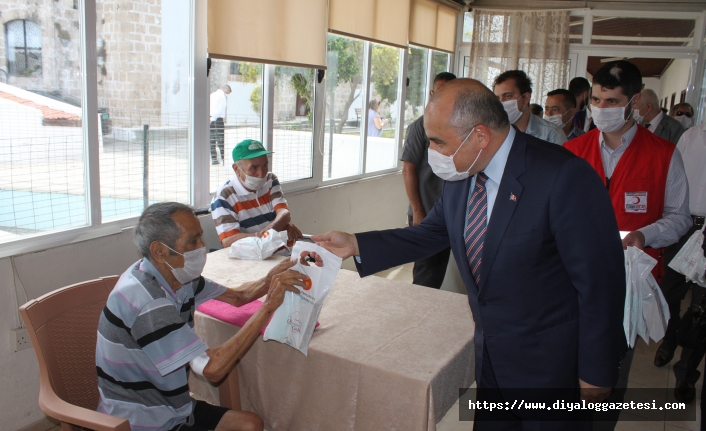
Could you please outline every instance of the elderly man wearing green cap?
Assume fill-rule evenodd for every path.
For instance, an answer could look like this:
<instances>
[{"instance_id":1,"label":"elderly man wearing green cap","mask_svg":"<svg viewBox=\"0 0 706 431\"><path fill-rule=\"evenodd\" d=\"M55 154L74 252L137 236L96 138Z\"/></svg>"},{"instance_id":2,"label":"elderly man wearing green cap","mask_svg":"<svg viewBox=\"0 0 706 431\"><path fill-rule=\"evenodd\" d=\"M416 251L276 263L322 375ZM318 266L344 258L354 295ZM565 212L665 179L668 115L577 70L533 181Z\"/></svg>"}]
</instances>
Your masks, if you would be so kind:
<instances>
[{"instance_id":1,"label":"elderly man wearing green cap","mask_svg":"<svg viewBox=\"0 0 706 431\"><path fill-rule=\"evenodd\" d=\"M277 231L287 231L290 243L302 237L301 231L290 223L291 217L286 200L284 199L280 184L275 174L269 171L268 152L259 141L247 139L235 145L232 154L234 162L232 165L235 175L218 189L211 205L211 211L219 237L224 247L228 247L239 239L251 236L260 236L271 228Z\"/></svg>"}]
</instances>

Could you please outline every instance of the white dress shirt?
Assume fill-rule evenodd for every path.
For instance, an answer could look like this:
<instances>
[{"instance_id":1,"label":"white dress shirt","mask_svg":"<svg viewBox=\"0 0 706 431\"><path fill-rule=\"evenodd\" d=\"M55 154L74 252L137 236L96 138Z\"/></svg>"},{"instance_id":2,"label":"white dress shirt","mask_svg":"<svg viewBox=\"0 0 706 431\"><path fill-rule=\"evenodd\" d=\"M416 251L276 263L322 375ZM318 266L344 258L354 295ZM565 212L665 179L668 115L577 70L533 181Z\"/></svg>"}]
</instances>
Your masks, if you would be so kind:
<instances>
[{"instance_id":1,"label":"white dress shirt","mask_svg":"<svg viewBox=\"0 0 706 431\"><path fill-rule=\"evenodd\" d=\"M669 165L666 184L664 208L662 217L654 223L638 229L645 237L645 246L656 248L665 247L677 242L681 236L685 234L692 225L689 209L689 188L680 150L675 148ZM621 145L614 150L606 145L602 133L599 134L599 144L606 177L610 179L619 160L633 140L637 132L637 126L634 122L632 127L621 137Z\"/></svg>"},{"instance_id":2,"label":"white dress shirt","mask_svg":"<svg viewBox=\"0 0 706 431\"><path fill-rule=\"evenodd\" d=\"M661 111L653 118L651 122L649 122L650 125L648 129L650 132L655 133L655 131L657 127L662 120L664 116L664 115L663 111L659 110Z\"/></svg>"},{"instance_id":3,"label":"white dress shirt","mask_svg":"<svg viewBox=\"0 0 706 431\"><path fill-rule=\"evenodd\" d=\"M677 145L677 147L683 156L686 175L689 182L689 207L692 215L701 216L706 216L706 122L705 124L689 128L681 137Z\"/></svg>"},{"instance_id":4,"label":"white dress shirt","mask_svg":"<svg viewBox=\"0 0 706 431\"><path fill-rule=\"evenodd\" d=\"M510 127L510 131L503 143L491 160L488 165L483 171L488 178L485 184L487 195L487 219L486 224L489 223L492 212L509 154L515 138L516 132L514 127ZM476 175L474 175L470 184L468 195L466 202L466 209L464 221L468 219L468 213L469 209L467 204L470 200L475 187Z\"/></svg>"},{"instance_id":5,"label":"white dress shirt","mask_svg":"<svg viewBox=\"0 0 706 431\"><path fill-rule=\"evenodd\" d=\"M225 93L220 89L210 94L210 121L212 122L219 118L225 119L226 117L227 99Z\"/></svg>"}]
</instances>

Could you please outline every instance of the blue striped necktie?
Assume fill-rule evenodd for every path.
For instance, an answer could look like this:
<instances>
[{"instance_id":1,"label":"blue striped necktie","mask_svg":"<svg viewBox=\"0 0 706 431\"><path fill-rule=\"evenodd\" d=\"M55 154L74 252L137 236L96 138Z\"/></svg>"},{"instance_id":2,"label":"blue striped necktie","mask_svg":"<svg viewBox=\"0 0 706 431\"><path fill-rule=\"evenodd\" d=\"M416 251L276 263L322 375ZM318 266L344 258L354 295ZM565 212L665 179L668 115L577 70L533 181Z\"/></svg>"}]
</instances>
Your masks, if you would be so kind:
<instances>
[{"instance_id":1,"label":"blue striped necktie","mask_svg":"<svg viewBox=\"0 0 706 431\"><path fill-rule=\"evenodd\" d=\"M479 172L476 177L473 193L468 203L468 216L464 233L465 243L467 248L466 253L471 271L476 284L479 285L480 281L480 267L482 259L482 252L487 224L487 197L486 182L488 178L483 172Z\"/></svg>"}]
</instances>

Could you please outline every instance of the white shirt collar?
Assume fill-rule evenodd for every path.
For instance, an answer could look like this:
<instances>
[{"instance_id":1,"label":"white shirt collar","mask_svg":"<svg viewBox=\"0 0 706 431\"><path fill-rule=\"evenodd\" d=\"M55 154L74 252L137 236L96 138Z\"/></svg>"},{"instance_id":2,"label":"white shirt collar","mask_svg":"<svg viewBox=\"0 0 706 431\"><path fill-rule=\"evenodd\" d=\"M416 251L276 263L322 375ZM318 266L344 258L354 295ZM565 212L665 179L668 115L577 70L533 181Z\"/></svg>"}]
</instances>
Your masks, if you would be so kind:
<instances>
[{"instance_id":1,"label":"white shirt collar","mask_svg":"<svg viewBox=\"0 0 706 431\"><path fill-rule=\"evenodd\" d=\"M490 179L497 184L500 184L505 168L510 151L516 135L515 127L510 127L510 131L501 146L493 157L488 165L483 171L488 177Z\"/></svg>"},{"instance_id":2,"label":"white shirt collar","mask_svg":"<svg viewBox=\"0 0 706 431\"><path fill-rule=\"evenodd\" d=\"M599 145L604 149L610 153L619 149L625 147L629 146L635 136L637 132L637 123L633 122L632 126L625 134L621 136L621 144L617 149L613 150L605 144L605 140L602 131L599 135Z\"/></svg>"},{"instance_id":3,"label":"white shirt collar","mask_svg":"<svg viewBox=\"0 0 706 431\"><path fill-rule=\"evenodd\" d=\"M664 115L663 111L660 110L660 111L652 120L649 124L650 124L649 130L654 133L654 132L659 124L661 122Z\"/></svg>"}]
</instances>

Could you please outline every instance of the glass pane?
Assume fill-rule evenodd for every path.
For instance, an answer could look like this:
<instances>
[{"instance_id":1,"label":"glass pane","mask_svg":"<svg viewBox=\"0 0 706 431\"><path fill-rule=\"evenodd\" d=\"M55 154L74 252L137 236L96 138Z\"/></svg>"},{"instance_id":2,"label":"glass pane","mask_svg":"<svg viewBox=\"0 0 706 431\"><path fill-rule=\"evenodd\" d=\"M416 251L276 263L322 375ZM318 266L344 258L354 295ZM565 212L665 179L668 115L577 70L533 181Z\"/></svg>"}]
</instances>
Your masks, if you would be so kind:
<instances>
[{"instance_id":1,"label":"glass pane","mask_svg":"<svg viewBox=\"0 0 706 431\"><path fill-rule=\"evenodd\" d=\"M334 179L361 173L361 151L360 128L363 111L361 92L362 88L363 57L364 41L328 34L328 46L326 80L326 95L324 149L324 179Z\"/></svg>"},{"instance_id":2,"label":"glass pane","mask_svg":"<svg viewBox=\"0 0 706 431\"><path fill-rule=\"evenodd\" d=\"M608 16L600 17L593 18L592 44L614 45L689 46L693 45L692 36L695 26L695 20L674 19L630 18L612 17Z\"/></svg>"},{"instance_id":3,"label":"glass pane","mask_svg":"<svg viewBox=\"0 0 706 431\"><path fill-rule=\"evenodd\" d=\"M161 201L190 202L189 119L190 96L189 91L189 56L190 34L183 29L189 28L190 0L155 0L148 6L142 1L122 1L119 5L111 0L97 0L97 46L99 119L101 132L100 151L100 173L102 216L104 221L139 215L147 205Z\"/></svg>"},{"instance_id":4,"label":"glass pane","mask_svg":"<svg viewBox=\"0 0 706 431\"><path fill-rule=\"evenodd\" d=\"M271 170L278 176L280 183L313 177L313 127L315 74L313 69L276 66L275 71L274 100L274 124L272 166Z\"/></svg>"},{"instance_id":5,"label":"glass pane","mask_svg":"<svg viewBox=\"0 0 706 431\"><path fill-rule=\"evenodd\" d=\"M372 44L370 88L370 100L367 111L368 120L367 139L366 172L372 172L397 167L397 141L398 91L400 49L378 44Z\"/></svg>"},{"instance_id":6,"label":"glass pane","mask_svg":"<svg viewBox=\"0 0 706 431\"><path fill-rule=\"evenodd\" d=\"M427 69L429 50L424 48L409 47L408 52L408 72L409 84L407 88L405 108L405 137L407 126L424 114L424 103L426 98L427 88Z\"/></svg>"},{"instance_id":7,"label":"glass pane","mask_svg":"<svg viewBox=\"0 0 706 431\"><path fill-rule=\"evenodd\" d=\"M435 76L439 73L449 71L448 62L449 64L449 54L447 53L437 51L433 51L432 58L432 64L433 76Z\"/></svg>"},{"instance_id":8,"label":"glass pane","mask_svg":"<svg viewBox=\"0 0 706 431\"><path fill-rule=\"evenodd\" d=\"M464 56L463 65L463 77L469 77L470 59L470 57L468 56Z\"/></svg>"},{"instance_id":9,"label":"glass pane","mask_svg":"<svg viewBox=\"0 0 706 431\"><path fill-rule=\"evenodd\" d=\"M213 60L209 76L209 89L211 109L210 150L211 167L210 172L210 192L214 193L223 183L234 175L232 167L232 150L238 142L247 139L262 141L261 125L263 84L263 65L258 63L240 62L221 60ZM225 113L219 112L219 100L222 104L225 98ZM224 89L231 92L226 95Z\"/></svg>"},{"instance_id":10,"label":"glass pane","mask_svg":"<svg viewBox=\"0 0 706 431\"><path fill-rule=\"evenodd\" d=\"M463 33L462 42L467 43L472 42L473 38L473 27L474 23L473 18L473 12L464 12L464 20Z\"/></svg>"},{"instance_id":11,"label":"glass pane","mask_svg":"<svg viewBox=\"0 0 706 431\"><path fill-rule=\"evenodd\" d=\"M10 73L2 79L0 86L0 200L0 242L10 241L25 236L87 225L86 169L82 125L81 97L82 99L79 12L66 3L44 2L34 6L32 15L44 17L42 21L12 20L3 27L7 52L5 60Z\"/></svg>"}]
</instances>

